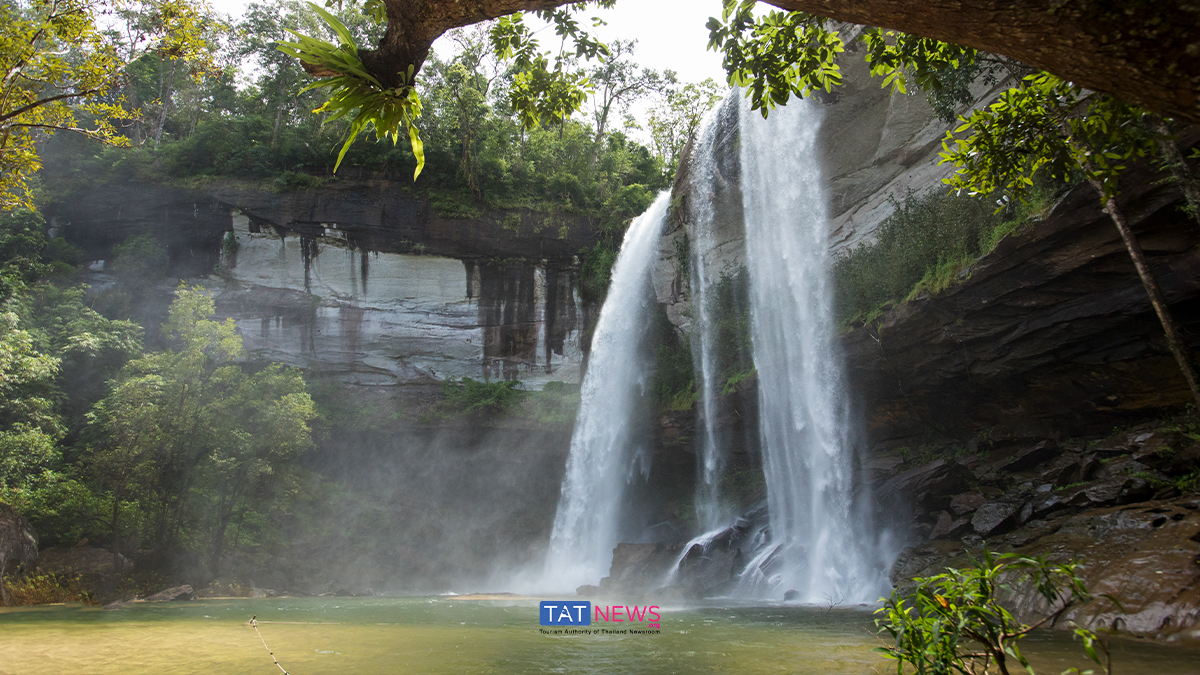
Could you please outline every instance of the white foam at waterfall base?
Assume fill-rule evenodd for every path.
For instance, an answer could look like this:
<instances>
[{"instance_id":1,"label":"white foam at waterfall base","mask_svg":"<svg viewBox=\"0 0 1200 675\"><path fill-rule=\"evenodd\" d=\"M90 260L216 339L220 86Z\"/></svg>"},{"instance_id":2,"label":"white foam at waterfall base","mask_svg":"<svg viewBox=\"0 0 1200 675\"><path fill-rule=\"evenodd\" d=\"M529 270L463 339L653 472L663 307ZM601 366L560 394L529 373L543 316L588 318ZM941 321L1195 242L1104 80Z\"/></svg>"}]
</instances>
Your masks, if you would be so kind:
<instances>
[{"instance_id":1,"label":"white foam at waterfall base","mask_svg":"<svg viewBox=\"0 0 1200 675\"><path fill-rule=\"evenodd\" d=\"M783 548L766 575L750 567L743 576L743 592L774 598L787 590L796 590L802 602L874 602L884 589L872 520L853 501L854 436L842 371L842 357L836 348L832 288L828 275L827 212L817 142L821 110L807 98L776 109L765 120L743 100L739 118L747 264L750 276L752 346L758 377L760 429L772 543Z\"/></svg>"},{"instance_id":2,"label":"white foam at waterfall base","mask_svg":"<svg viewBox=\"0 0 1200 675\"><path fill-rule=\"evenodd\" d=\"M541 584L545 591L573 590L581 584L594 584L607 573L620 532L618 527L626 487L638 461L632 450L634 409L643 390L648 367L639 354L640 337L646 328L650 298L646 290L650 269L658 253L662 224L670 202L670 192L661 193L649 210L633 222L627 232L612 273L612 281L595 330L560 497Z\"/></svg>"}]
</instances>

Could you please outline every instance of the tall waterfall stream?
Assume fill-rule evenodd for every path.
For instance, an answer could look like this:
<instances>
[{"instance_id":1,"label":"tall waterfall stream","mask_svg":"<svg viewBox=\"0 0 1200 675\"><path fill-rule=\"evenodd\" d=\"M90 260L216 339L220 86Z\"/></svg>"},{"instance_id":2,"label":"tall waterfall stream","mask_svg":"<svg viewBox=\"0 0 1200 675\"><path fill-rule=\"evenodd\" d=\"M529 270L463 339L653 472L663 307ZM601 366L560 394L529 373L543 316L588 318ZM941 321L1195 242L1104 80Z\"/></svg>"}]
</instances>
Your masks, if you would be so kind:
<instances>
[{"instance_id":1,"label":"tall waterfall stream","mask_svg":"<svg viewBox=\"0 0 1200 675\"><path fill-rule=\"evenodd\" d=\"M647 212L635 220L627 232L613 272L611 286L595 330L587 373L583 381L581 406L576 419L563 485L546 561L544 581L549 588L571 590L583 583L594 583L607 572L613 547L618 543L618 524L623 504L624 486L635 469L635 455L629 451L634 441L632 420L647 373L639 353L640 336L644 333L649 299L645 294L650 267L658 251L662 225L670 202L670 194L664 191Z\"/></svg>"},{"instance_id":2,"label":"tall waterfall stream","mask_svg":"<svg viewBox=\"0 0 1200 675\"><path fill-rule=\"evenodd\" d=\"M765 121L743 100L740 119L743 204L750 289L753 354L758 377L759 425L773 544L781 547L777 571L755 579L751 592L766 590L761 585L797 590L802 601L872 602L884 589L875 558L874 531L868 511L853 499L854 429L842 373L842 358L835 347L832 288L827 269L827 213L817 143L821 112L810 99L802 99L773 111Z\"/></svg>"}]
</instances>

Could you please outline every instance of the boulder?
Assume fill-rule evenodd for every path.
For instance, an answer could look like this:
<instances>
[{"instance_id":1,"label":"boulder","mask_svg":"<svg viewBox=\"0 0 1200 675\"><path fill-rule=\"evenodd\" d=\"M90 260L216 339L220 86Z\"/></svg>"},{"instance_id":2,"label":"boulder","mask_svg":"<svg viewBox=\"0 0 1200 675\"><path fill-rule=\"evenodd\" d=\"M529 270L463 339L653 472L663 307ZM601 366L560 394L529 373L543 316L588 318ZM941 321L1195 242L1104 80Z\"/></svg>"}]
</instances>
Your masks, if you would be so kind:
<instances>
[{"instance_id":1,"label":"boulder","mask_svg":"<svg viewBox=\"0 0 1200 675\"><path fill-rule=\"evenodd\" d=\"M1150 436L1132 456L1135 460L1167 475L1174 476L1184 475L1193 471L1200 465L1200 442L1194 441L1178 432L1156 432Z\"/></svg>"},{"instance_id":2,"label":"boulder","mask_svg":"<svg viewBox=\"0 0 1200 675\"><path fill-rule=\"evenodd\" d=\"M988 502L980 507L975 513L971 520L971 526L977 534L983 537L1004 532L1019 524L1019 507L1013 504L1001 502Z\"/></svg>"},{"instance_id":3,"label":"boulder","mask_svg":"<svg viewBox=\"0 0 1200 675\"><path fill-rule=\"evenodd\" d=\"M36 567L38 560L38 540L36 532L27 519L6 504L0 502L0 604L7 603L7 592L4 582L6 576L19 577Z\"/></svg>"},{"instance_id":4,"label":"boulder","mask_svg":"<svg viewBox=\"0 0 1200 675\"><path fill-rule=\"evenodd\" d=\"M1129 475L1117 475L1101 479L1089 484L1066 492L1063 497L1066 504L1076 507L1097 507L1130 503L1150 499L1154 494L1154 489L1144 477Z\"/></svg>"},{"instance_id":5,"label":"boulder","mask_svg":"<svg viewBox=\"0 0 1200 675\"><path fill-rule=\"evenodd\" d=\"M67 548L52 547L42 550L39 565L39 570L46 573L59 574L82 574L92 576L109 576L124 568L130 562L119 553L117 559L118 567L114 569L113 556L111 550L84 545Z\"/></svg>"},{"instance_id":6,"label":"boulder","mask_svg":"<svg viewBox=\"0 0 1200 675\"><path fill-rule=\"evenodd\" d=\"M662 604L671 603L684 603L701 599L701 595L696 589L685 586L674 585L659 588L654 590L652 596L654 600Z\"/></svg>"},{"instance_id":7,"label":"boulder","mask_svg":"<svg viewBox=\"0 0 1200 675\"><path fill-rule=\"evenodd\" d=\"M609 576L601 580L600 590L605 593L617 593L644 592L661 586L669 571L677 559L680 552L680 547L661 544L640 544L620 543L614 550Z\"/></svg>"},{"instance_id":8,"label":"boulder","mask_svg":"<svg viewBox=\"0 0 1200 675\"><path fill-rule=\"evenodd\" d=\"M1030 469L1051 460L1060 452L1053 441L1044 440L1031 447L1020 448L1011 454L999 467L1001 471L1009 473Z\"/></svg>"},{"instance_id":9,"label":"boulder","mask_svg":"<svg viewBox=\"0 0 1200 675\"><path fill-rule=\"evenodd\" d=\"M165 589L145 598L145 602L154 602L183 601L192 600L194 596L193 588L188 584Z\"/></svg>"},{"instance_id":10,"label":"boulder","mask_svg":"<svg viewBox=\"0 0 1200 675\"><path fill-rule=\"evenodd\" d=\"M962 534L972 522L969 518L963 517L955 519L951 514L945 511L941 511L938 515L938 519L929 536L930 539L936 539L944 537L952 537Z\"/></svg>"},{"instance_id":11,"label":"boulder","mask_svg":"<svg viewBox=\"0 0 1200 675\"><path fill-rule=\"evenodd\" d=\"M579 597L594 597L598 595L600 591L600 587L595 585L582 585L576 588L576 595Z\"/></svg>"},{"instance_id":12,"label":"boulder","mask_svg":"<svg viewBox=\"0 0 1200 675\"><path fill-rule=\"evenodd\" d=\"M921 465L897 475L883 484L878 491L879 495L907 496L913 505L921 509L933 510L932 506L949 501L947 496L963 491L969 484L972 479L971 472L957 462L943 458Z\"/></svg>"},{"instance_id":13,"label":"boulder","mask_svg":"<svg viewBox=\"0 0 1200 675\"><path fill-rule=\"evenodd\" d=\"M950 501L950 508L956 516L961 516L972 512L976 510L987 502L987 498L977 492L970 492L957 495Z\"/></svg>"},{"instance_id":14,"label":"boulder","mask_svg":"<svg viewBox=\"0 0 1200 675\"><path fill-rule=\"evenodd\" d=\"M683 585L691 587L706 595L732 581L741 560L741 553L739 549L712 548L706 551L697 543L688 553L680 563L678 578Z\"/></svg>"}]
</instances>

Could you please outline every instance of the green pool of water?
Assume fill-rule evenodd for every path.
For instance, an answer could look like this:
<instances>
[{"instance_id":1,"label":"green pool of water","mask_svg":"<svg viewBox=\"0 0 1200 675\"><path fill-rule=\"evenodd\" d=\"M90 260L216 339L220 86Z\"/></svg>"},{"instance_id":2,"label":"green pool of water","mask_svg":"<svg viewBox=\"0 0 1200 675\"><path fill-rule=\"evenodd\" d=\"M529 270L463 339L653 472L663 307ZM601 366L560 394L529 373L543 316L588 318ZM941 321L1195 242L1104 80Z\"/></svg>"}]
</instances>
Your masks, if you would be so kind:
<instances>
[{"instance_id":1,"label":"green pool of water","mask_svg":"<svg viewBox=\"0 0 1200 675\"><path fill-rule=\"evenodd\" d=\"M322 598L210 600L176 603L141 603L116 612L72 605L0 610L0 673L16 675L113 673L123 675L194 673L230 675L279 673L258 635L244 623L257 614L262 638L291 675L505 674L566 673L617 675L682 674L850 674L886 672L890 663L871 650L879 644L868 611L833 609L735 606L664 610L660 634L563 636L541 633L536 600L466 600L443 596L419 598ZM1122 675L1191 675L1200 672L1200 649L1125 641L1116 644L1116 672ZM1042 634L1027 640L1038 674L1057 674L1071 666L1086 666L1078 646L1061 634Z\"/></svg>"}]
</instances>

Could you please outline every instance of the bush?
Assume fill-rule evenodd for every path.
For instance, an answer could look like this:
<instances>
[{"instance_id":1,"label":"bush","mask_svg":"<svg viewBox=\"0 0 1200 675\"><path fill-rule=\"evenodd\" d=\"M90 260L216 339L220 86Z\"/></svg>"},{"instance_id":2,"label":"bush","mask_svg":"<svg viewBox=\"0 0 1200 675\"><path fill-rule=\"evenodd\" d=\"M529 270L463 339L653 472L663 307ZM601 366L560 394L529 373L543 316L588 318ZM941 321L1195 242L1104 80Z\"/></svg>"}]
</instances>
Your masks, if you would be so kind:
<instances>
[{"instance_id":1,"label":"bush","mask_svg":"<svg viewBox=\"0 0 1200 675\"><path fill-rule=\"evenodd\" d=\"M1032 558L1009 554L994 556L985 549L984 560L965 570L950 568L935 577L913 579L916 588L906 593L896 589L877 613L876 626L895 643L877 650L897 662L897 673L905 672L905 664L912 666L917 673L979 675L993 672L992 668L1005 675L1018 664L1031 675L1035 673L1020 650L1019 642L1035 629L1058 620L1070 610L1093 599L1079 575L1077 563L1055 563L1043 558ZM1047 613L1032 625L1020 622L999 601L1000 591L1022 586L1035 589L1048 605ZM1111 673L1110 663L1102 663L1097 646L1108 656L1106 647L1091 630L1075 627L1075 635L1083 640L1087 656Z\"/></svg>"},{"instance_id":2,"label":"bush","mask_svg":"<svg viewBox=\"0 0 1200 675\"><path fill-rule=\"evenodd\" d=\"M837 258L834 264L833 277L842 321L849 321L866 317L887 303L904 300L917 285L933 271L936 281L945 282L947 276L953 277L964 260L971 260L979 254L981 234L995 226L998 221L990 204L981 199L950 195L935 191L920 196L910 191L902 202L892 199L896 211L879 226L875 243L861 245Z\"/></svg>"},{"instance_id":3,"label":"bush","mask_svg":"<svg viewBox=\"0 0 1200 675\"><path fill-rule=\"evenodd\" d=\"M520 381L479 381L465 377L460 380L448 379L443 383L442 392L443 398L431 411L431 418L444 418L456 416L494 416L506 413L521 397Z\"/></svg>"},{"instance_id":4,"label":"bush","mask_svg":"<svg viewBox=\"0 0 1200 675\"><path fill-rule=\"evenodd\" d=\"M0 581L5 584L8 592L8 605L13 606L23 606L69 602L93 603L93 599L91 594L86 588L82 575L42 574L44 575L30 575L17 579L5 578Z\"/></svg>"},{"instance_id":5,"label":"bush","mask_svg":"<svg viewBox=\"0 0 1200 675\"><path fill-rule=\"evenodd\" d=\"M910 190L902 202L892 199L896 211L879 226L876 242L861 245L839 256L833 263L833 281L838 302L839 318L843 325L871 319L889 304L903 302L920 295L936 293L965 278L976 259L992 250L1002 238L1028 222L1040 219L1051 207L1061 186L1039 178L1029 203L1018 203L1007 208L1003 216L995 212L993 199L943 193L937 189L919 196Z\"/></svg>"}]
</instances>

